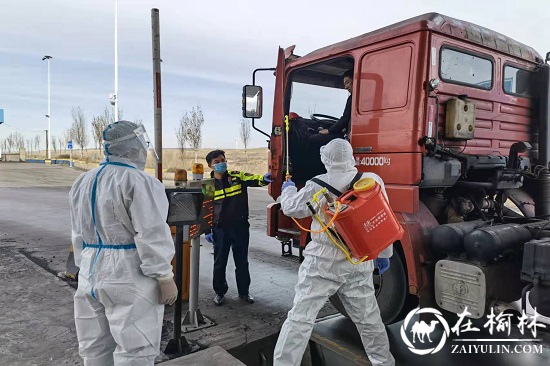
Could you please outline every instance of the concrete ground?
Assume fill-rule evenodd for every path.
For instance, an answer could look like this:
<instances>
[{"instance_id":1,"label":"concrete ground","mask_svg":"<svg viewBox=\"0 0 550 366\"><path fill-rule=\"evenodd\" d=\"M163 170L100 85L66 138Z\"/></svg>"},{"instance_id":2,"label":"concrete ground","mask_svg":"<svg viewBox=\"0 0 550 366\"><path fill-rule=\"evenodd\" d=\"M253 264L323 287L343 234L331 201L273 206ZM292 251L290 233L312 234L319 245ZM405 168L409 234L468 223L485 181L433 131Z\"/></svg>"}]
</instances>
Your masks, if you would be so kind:
<instances>
[{"instance_id":1,"label":"concrete ground","mask_svg":"<svg viewBox=\"0 0 550 366\"><path fill-rule=\"evenodd\" d=\"M16 248L6 248L4 244L6 237L2 235L0 242L0 309L0 365L77 365L81 363L77 350L78 346L75 334L75 327L72 318L72 297L75 291L66 283L32 262Z\"/></svg>"},{"instance_id":2,"label":"concrete ground","mask_svg":"<svg viewBox=\"0 0 550 366\"><path fill-rule=\"evenodd\" d=\"M222 348L218 346L212 346L212 347L169 361L163 364L163 366L181 366L185 365L206 366L244 366L244 364L237 359L233 357Z\"/></svg>"},{"instance_id":3,"label":"concrete ground","mask_svg":"<svg viewBox=\"0 0 550 366\"><path fill-rule=\"evenodd\" d=\"M0 365L75 365L82 364L79 358L73 316L72 298L75 284L60 280L55 274L64 271L70 243L70 233L68 192L75 178L83 172L62 166L18 163L0 163L0 310ZM211 288L213 258L211 245L202 239L199 305L203 315L215 322L215 326L185 334L190 342L205 347L216 345L228 350L277 333L292 304L299 263L280 258L280 246L277 240L265 236L266 205L272 201L265 189L249 189L251 221L251 234L249 258L252 281L250 291L257 301L251 306L238 299L234 275L234 265L230 258L227 272L230 289L225 304L220 307L213 305L213 292ZM172 307L166 309L166 330L163 335L163 345L168 340L173 312ZM328 303L318 316L325 316L336 311Z\"/></svg>"}]
</instances>

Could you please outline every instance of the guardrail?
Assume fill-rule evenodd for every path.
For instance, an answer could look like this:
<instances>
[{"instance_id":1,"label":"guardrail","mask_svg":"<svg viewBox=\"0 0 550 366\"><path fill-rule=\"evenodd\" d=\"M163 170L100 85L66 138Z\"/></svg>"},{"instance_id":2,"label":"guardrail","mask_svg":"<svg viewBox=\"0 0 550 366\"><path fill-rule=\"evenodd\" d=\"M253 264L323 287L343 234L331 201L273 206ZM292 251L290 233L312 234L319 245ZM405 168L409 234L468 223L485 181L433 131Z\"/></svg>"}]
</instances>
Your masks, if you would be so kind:
<instances>
[{"instance_id":1,"label":"guardrail","mask_svg":"<svg viewBox=\"0 0 550 366\"><path fill-rule=\"evenodd\" d=\"M26 159L26 162L29 163L33 163L50 164L65 165L69 166L70 164L70 160L68 159L54 159L50 160L44 159Z\"/></svg>"}]
</instances>

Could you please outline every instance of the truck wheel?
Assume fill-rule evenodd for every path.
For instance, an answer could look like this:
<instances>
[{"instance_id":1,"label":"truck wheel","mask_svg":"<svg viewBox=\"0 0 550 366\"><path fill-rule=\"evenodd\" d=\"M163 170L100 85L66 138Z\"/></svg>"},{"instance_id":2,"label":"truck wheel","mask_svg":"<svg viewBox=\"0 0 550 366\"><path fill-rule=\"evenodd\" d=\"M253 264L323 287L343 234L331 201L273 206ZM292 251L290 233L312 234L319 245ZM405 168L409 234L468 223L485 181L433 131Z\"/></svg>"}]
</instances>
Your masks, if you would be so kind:
<instances>
[{"instance_id":1,"label":"truck wheel","mask_svg":"<svg viewBox=\"0 0 550 366\"><path fill-rule=\"evenodd\" d=\"M375 274L373 278L375 293L383 322L387 325L402 320L411 309L415 307L418 302L416 298L408 293L407 284L407 278L405 268L399 254L395 251L393 256L390 259L390 267L382 276ZM329 299L333 306L343 315L349 318L337 293L332 296Z\"/></svg>"}]
</instances>

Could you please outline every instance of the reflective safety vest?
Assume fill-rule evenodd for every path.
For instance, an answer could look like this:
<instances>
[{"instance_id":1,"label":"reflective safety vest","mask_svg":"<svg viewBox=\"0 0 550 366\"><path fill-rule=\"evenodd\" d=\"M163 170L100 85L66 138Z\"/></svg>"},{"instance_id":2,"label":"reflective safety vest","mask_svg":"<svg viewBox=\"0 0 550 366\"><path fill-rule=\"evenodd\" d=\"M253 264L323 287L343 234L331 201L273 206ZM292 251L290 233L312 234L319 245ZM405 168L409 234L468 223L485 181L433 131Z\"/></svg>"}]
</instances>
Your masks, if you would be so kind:
<instances>
[{"instance_id":1,"label":"reflective safety vest","mask_svg":"<svg viewBox=\"0 0 550 366\"><path fill-rule=\"evenodd\" d=\"M225 172L221 180L215 179L214 216L214 222L222 227L224 226L248 221L249 211L247 189L249 187L262 187L269 183L263 180L263 175L257 175L236 171ZM210 175L213 177L213 173Z\"/></svg>"}]
</instances>

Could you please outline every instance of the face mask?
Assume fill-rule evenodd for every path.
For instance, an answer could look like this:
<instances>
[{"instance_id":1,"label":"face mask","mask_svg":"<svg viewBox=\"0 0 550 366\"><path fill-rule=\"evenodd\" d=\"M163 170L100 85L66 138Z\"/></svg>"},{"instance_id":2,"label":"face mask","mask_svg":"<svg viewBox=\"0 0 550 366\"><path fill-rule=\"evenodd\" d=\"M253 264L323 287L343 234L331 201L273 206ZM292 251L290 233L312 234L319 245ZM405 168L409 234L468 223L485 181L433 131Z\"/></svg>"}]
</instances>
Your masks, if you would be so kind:
<instances>
[{"instance_id":1,"label":"face mask","mask_svg":"<svg viewBox=\"0 0 550 366\"><path fill-rule=\"evenodd\" d=\"M218 173L224 173L227 169L227 163L225 162L220 162L222 163L215 164L214 167L214 171Z\"/></svg>"}]
</instances>

